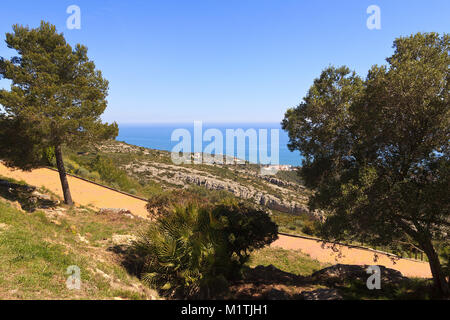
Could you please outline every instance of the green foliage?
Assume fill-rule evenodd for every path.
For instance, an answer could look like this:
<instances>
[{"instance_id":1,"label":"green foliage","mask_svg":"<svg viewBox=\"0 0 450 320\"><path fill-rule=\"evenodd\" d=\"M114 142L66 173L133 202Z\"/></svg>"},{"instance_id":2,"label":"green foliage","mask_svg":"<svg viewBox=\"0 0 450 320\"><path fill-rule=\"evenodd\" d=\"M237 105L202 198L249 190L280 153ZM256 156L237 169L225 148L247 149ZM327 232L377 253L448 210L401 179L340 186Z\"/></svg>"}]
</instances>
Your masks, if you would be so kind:
<instances>
[{"instance_id":1,"label":"green foliage","mask_svg":"<svg viewBox=\"0 0 450 320\"><path fill-rule=\"evenodd\" d=\"M139 240L135 246L136 253L145 259L142 278L144 282L168 294L193 297L199 295L201 291L206 293L215 288L223 289L227 280L223 276L227 273L227 261L223 261L216 257L216 251L221 251L222 244L210 238L209 227L205 218L206 212L194 206L179 207L170 214L160 217Z\"/></svg>"},{"instance_id":2,"label":"green foliage","mask_svg":"<svg viewBox=\"0 0 450 320\"><path fill-rule=\"evenodd\" d=\"M149 198L147 205L147 210L153 215L163 215L168 213L178 206L185 206L189 204L195 204L199 206L209 205L213 205L223 201L235 199L235 197L229 192L221 190L210 190L197 186L191 186L187 189L178 190L180 189L155 192Z\"/></svg>"},{"instance_id":3,"label":"green foliage","mask_svg":"<svg viewBox=\"0 0 450 320\"><path fill-rule=\"evenodd\" d=\"M156 215L164 215L168 214L172 211L177 207L182 207L191 204L201 205L203 203L207 202L207 199L203 198L198 195L194 193L189 192L185 190L170 190L153 194L149 199L147 205L147 209L151 214Z\"/></svg>"},{"instance_id":4,"label":"green foliage","mask_svg":"<svg viewBox=\"0 0 450 320\"><path fill-rule=\"evenodd\" d=\"M307 219L303 221L302 229L301 229L304 234L312 236L319 236L322 224L320 222Z\"/></svg>"},{"instance_id":5,"label":"green foliage","mask_svg":"<svg viewBox=\"0 0 450 320\"><path fill-rule=\"evenodd\" d=\"M56 218L61 223L55 223L54 217L50 219L41 211L25 214L0 200L0 298L13 300L22 299L28 300L53 299L82 299L86 300L111 299L119 296L125 298L135 299L150 298L133 288L140 283L138 279L129 275L119 261L103 260L108 256L107 249L111 244L103 239L109 239L115 234L131 234L145 222L128 218L122 215L100 215L93 211L78 211L82 208L70 210L67 215ZM66 272L69 265L77 265L81 268L82 283L81 290L68 290L65 282L68 276ZM79 234L90 240L90 245L79 241ZM101 270L110 277L108 281L96 271ZM120 279L120 286L113 285L111 278L117 284Z\"/></svg>"},{"instance_id":6,"label":"green foliage","mask_svg":"<svg viewBox=\"0 0 450 320\"><path fill-rule=\"evenodd\" d=\"M268 214L265 212L243 203L238 203L235 201L229 200L215 206L211 211L211 227L216 230L226 235L226 240L229 254L237 256L241 264L246 263L250 252L256 249L259 249L274 241L278 238L278 229L275 223L273 223Z\"/></svg>"},{"instance_id":7,"label":"green foliage","mask_svg":"<svg viewBox=\"0 0 450 320\"><path fill-rule=\"evenodd\" d=\"M449 92L450 38L448 34L420 33L409 37L399 38L394 42L395 53L387 60L388 66L373 66L364 81L346 67L325 69L315 82L301 104L296 108L288 110L283 121L283 128L289 132L291 150L299 150L305 157L301 171L305 184L316 191L310 199L310 208L322 208L329 213L322 235L326 238L340 240L357 240L374 245L387 245L400 248L404 242L418 246L425 251L430 261L437 287L443 292L448 292L432 241L447 241L450 228L449 194L450 178L449 144L450 110Z\"/></svg>"},{"instance_id":8,"label":"green foliage","mask_svg":"<svg viewBox=\"0 0 450 320\"><path fill-rule=\"evenodd\" d=\"M127 176L126 172L120 169L115 166L111 159L99 156L97 156L90 164L91 169L99 174L102 180L112 184L113 186L123 190L127 190L128 191L136 187L139 184L132 180Z\"/></svg>"},{"instance_id":9,"label":"green foliage","mask_svg":"<svg viewBox=\"0 0 450 320\"><path fill-rule=\"evenodd\" d=\"M155 182L148 180L143 183L133 177L128 175L125 170L121 169L121 164L117 163L111 155L107 154L97 154L79 155L71 149L67 148L64 150L67 155L64 160L68 172L82 177L128 193L143 197L151 197L162 192L161 186ZM99 169L103 173L99 174Z\"/></svg>"},{"instance_id":10,"label":"green foliage","mask_svg":"<svg viewBox=\"0 0 450 320\"><path fill-rule=\"evenodd\" d=\"M445 243L440 247L439 254L440 256L442 261L443 267L443 271L446 276L450 279L450 245L449 243Z\"/></svg>"},{"instance_id":11,"label":"green foliage","mask_svg":"<svg viewBox=\"0 0 450 320\"><path fill-rule=\"evenodd\" d=\"M276 227L269 219L264 217L262 212L239 205L224 204L215 208L201 207L192 204L183 207L179 206L172 211L164 215L160 215L156 220L134 245L135 253L144 260L142 277L145 282L168 295L188 297L207 298L225 290L229 280L239 277L243 264L248 260L247 252L270 243L276 238ZM237 217L237 210L241 210L242 217Z\"/></svg>"},{"instance_id":12,"label":"green foliage","mask_svg":"<svg viewBox=\"0 0 450 320\"><path fill-rule=\"evenodd\" d=\"M264 266L272 265L281 270L290 273L303 276L309 276L316 271L317 271L330 265L318 262L320 261L314 259L298 250L287 250L279 248L266 247L262 249L254 251L251 255L248 265L251 267Z\"/></svg>"},{"instance_id":13,"label":"green foliage","mask_svg":"<svg viewBox=\"0 0 450 320\"><path fill-rule=\"evenodd\" d=\"M274 210L271 210L272 213L270 217L278 226L279 232L297 235L305 235L314 236L318 237L320 234L321 222L314 220L307 214L294 215L290 213L286 213Z\"/></svg>"},{"instance_id":14,"label":"green foliage","mask_svg":"<svg viewBox=\"0 0 450 320\"><path fill-rule=\"evenodd\" d=\"M73 174L77 174L79 173L80 165L74 161L73 161L69 159L65 159L65 164L67 172Z\"/></svg>"},{"instance_id":15,"label":"green foliage","mask_svg":"<svg viewBox=\"0 0 450 320\"><path fill-rule=\"evenodd\" d=\"M0 78L10 79L11 85L10 90L0 89L0 146L3 151L1 155L7 166L16 167L27 170L49 164L48 149L54 148L57 165L60 174L65 203L72 206L73 203L65 173L61 148L65 145L83 145L116 137L118 133L118 124L102 123L100 117L107 107L108 81L103 78L101 71L97 70L94 63L88 59L86 47L78 44L73 48L68 44L62 34L57 33L55 26L42 21L38 28L33 29L19 25L13 25L13 32L5 34L8 48L16 50L18 55L10 59L0 58Z\"/></svg>"},{"instance_id":16,"label":"green foliage","mask_svg":"<svg viewBox=\"0 0 450 320\"><path fill-rule=\"evenodd\" d=\"M10 163L21 167L38 166L44 149L65 144L82 144L116 136L118 131L117 124L102 124L100 117L106 107L106 98L108 91L108 83L102 76L101 72L95 69L95 65L87 56L87 47L78 44L74 49L67 43L62 34L58 34L55 26L41 21L40 27L33 29L18 25L13 25L13 33L6 33L6 42L8 47L17 51L19 55L9 59L0 58L0 76L11 81L11 90L0 89L0 103L5 111L2 120L9 125L6 133L14 129L14 134L9 136L0 135L3 143L12 145L17 149L6 154L11 159ZM22 154L21 145L32 147L26 154L27 164L21 161Z\"/></svg>"},{"instance_id":17,"label":"green foliage","mask_svg":"<svg viewBox=\"0 0 450 320\"><path fill-rule=\"evenodd\" d=\"M55 148L51 146L50 146L46 148L45 148L43 152L44 152L44 158L46 159L47 163L49 166L53 166L56 165L56 159L55 152Z\"/></svg>"},{"instance_id":18,"label":"green foliage","mask_svg":"<svg viewBox=\"0 0 450 320\"><path fill-rule=\"evenodd\" d=\"M24 170L29 170L38 167L48 165L48 159L45 152L49 147L45 136L39 130L37 124L28 122L20 118L14 118L5 114L2 114L0 108L0 143L1 157L7 167L18 167ZM1 97L2 93L0 90L0 106L2 103Z\"/></svg>"},{"instance_id":19,"label":"green foliage","mask_svg":"<svg viewBox=\"0 0 450 320\"><path fill-rule=\"evenodd\" d=\"M283 180L293 183L301 185L305 184L304 183L300 175L299 174L298 170L294 170L296 171L279 171L276 173L276 177Z\"/></svg>"}]
</instances>

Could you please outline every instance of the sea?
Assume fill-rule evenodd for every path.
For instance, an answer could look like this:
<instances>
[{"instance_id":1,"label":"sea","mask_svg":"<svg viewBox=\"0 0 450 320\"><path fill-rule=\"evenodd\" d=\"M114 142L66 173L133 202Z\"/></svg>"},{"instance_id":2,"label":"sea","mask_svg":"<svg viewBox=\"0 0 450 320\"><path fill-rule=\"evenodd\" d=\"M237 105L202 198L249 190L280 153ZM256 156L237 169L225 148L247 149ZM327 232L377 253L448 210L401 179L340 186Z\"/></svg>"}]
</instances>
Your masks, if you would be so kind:
<instances>
[{"instance_id":1,"label":"sea","mask_svg":"<svg viewBox=\"0 0 450 320\"><path fill-rule=\"evenodd\" d=\"M180 143L181 137L172 141L172 135L177 129L181 129L190 135L192 148L194 148L194 141L195 133L199 136L203 136L208 129L216 129L215 132L221 131L223 138L223 148L226 149L226 143L225 138L227 129L236 130L241 129L248 132L249 129L254 129L257 134L258 141L267 141L267 143L262 145L266 153L270 158L272 145L271 136L272 130L278 130L278 153L279 163L272 163L274 164L300 166L303 159L299 151L291 152L287 146L289 139L287 132L283 131L279 123L196 123L193 122L189 123L163 123L141 124L119 124L119 134L116 140L143 147L161 150L172 151L175 146ZM257 163L261 162L259 155L260 143L250 144L249 139L246 139L245 150L245 160L252 162L250 158L250 151L258 155ZM199 140L202 141L202 152L211 143L210 140ZM260 129L267 129L267 138L263 138L260 134ZM238 156L236 148L234 156ZM224 153L218 152L218 153L230 155L225 151ZM198 149L191 152L200 152ZM237 140L235 140L235 147L237 144ZM198 130L200 125L201 131Z\"/></svg>"}]
</instances>

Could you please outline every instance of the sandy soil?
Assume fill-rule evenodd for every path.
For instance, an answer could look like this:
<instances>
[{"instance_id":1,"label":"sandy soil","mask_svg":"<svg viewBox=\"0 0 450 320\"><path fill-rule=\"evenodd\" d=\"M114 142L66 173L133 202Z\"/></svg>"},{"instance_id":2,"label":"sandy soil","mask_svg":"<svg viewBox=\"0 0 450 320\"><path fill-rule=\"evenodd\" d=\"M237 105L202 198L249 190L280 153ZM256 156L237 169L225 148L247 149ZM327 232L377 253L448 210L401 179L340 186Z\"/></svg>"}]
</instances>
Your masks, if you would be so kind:
<instances>
[{"instance_id":1,"label":"sandy soil","mask_svg":"<svg viewBox=\"0 0 450 320\"><path fill-rule=\"evenodd\" d=\"M334 249L330 243L323 244L323 242L314 240L279 235L279 239L272 244L273 247L280 247L284 249L289 249L300 250L321 262L334 264L339 263L344 264L367 265L382 265L400 271L404 276L411 277L431 278L431 271L428 263L406 259L397 259L393 261L391 258L384 254L377 253L377 260L374 262L374 252L358 248L353 248L337 245Z\"/></svg>"},{"instance_id":2,"label":"sandy soil","mask_svg":"<svg viewBox=\"0 0 450 320\"><path fill-rule=\"evenodd\" d=\"M381 265L398 270L404 275L410 277L432 277L428 263L415 261L404 259L393 261L386 255L382 254L378 254L378 260L374 263L374 253L366 250L355 248L340 246L340 253L333 250L329 244L323 247L321 242L313 240L291 237L280 235L279 239L271 245L287 249L292 249L299 250L322 262L336 264L334 263L365 265L371 265L376 264ZM74 177L68 177L73 199L76 204L80 205L93 206L97 208L122 208L130 210L133 214L147 218L146 202L100 186L85 181ZM0 175L24 181L29 184L38 187L42 186L63 197L58 172L47 169L39 169L28 172L10 170L0 163Z\"/></svg>"},{"instance_id":3,"label":"sandy soil","mask_svg":"<svg viewBox=\"0 0 450 320\"><path fill-rule=\"evenodd\" d=\"M96 208L122 208L130 210L133 214L138 216L147 217L148 213L145 207L147 202L126 195L85 181L74 177L68 176L69 184L73 200L77 205L92 206ZM55 171L46 168L34 170L30 172L26 172L17 170L13 171L6 167L0 163L0 175L12 178L21 181L25 181L27 184L38 187L44 187L49 190L58 195L63 199L63 196L59 174Z\"/></svg>"}]
</instances>

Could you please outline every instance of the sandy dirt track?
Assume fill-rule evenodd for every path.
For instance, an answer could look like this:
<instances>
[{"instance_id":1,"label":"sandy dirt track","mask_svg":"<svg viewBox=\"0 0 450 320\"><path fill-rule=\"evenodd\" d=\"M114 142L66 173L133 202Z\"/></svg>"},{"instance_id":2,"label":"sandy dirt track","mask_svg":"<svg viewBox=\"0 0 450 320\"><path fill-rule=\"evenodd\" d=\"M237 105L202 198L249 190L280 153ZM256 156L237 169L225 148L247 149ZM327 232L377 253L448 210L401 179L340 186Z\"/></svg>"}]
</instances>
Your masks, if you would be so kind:
<instances>
[{"instance_id":1,"label":"sandy dirt track","mask_svg":"<svg viewBox=\"0 0 450 320\"><path fill-rule=\"evenodd\" d=\"M299 250L322 262L335 264L337 263L363 265L372 265L376 264L399 270L403 275L411 277L424 277L431 278L429 263L400 259L394 262L386 255L382 254L378 254L378 260L374 263L374 256L373 252L357 248L350 248L345 246L341 246L341 253L335 252L327 245L323 248L322 243L315 240L291 237L280 235L278 240L271 245L279 248ZM98 208L122 208L130 210L133 214L147 218L146 202L106 188L88 182L78 178L69 176L68 178L74 202L79 205L92 206ZM17 170L13 171L6 167L0 163L0 175L24 181L30 185L38 187L42 186L63 198L58 172L46 168L34 170L30 172L25 172Z\"/></svg>"},{"instance_id":2,"label":"sandy dirt track","mask_svg":"<svg viewBox=\"0 0 450 320\"><path fill-rule=\"evenodd\" d=\"M106 188L85 181L68 175L69 184L73 200L78 205L82 205L86 206L90 205L96 208L122 208L130 210L135 215L143 217L147 217L148 213L145 207L146 202ZM58 172L46 168L38 169L28 172L16 170L14 172L0 163L0 175L21 181L25 181L27 184L38 187L44 187L58 195L63 199L63 194Z\"/></svg>"},{"instance_id":3,"label":"sandy dirt track","mask_svg":"<svg viewBox=\"0 0 450 320\"><path fill-rule=\"evenodd\" d=\"M272 244L273 247L279 247L286 249L300 250L321 262L334 264L338 263L345 264L368 265L382 265L400 271L404 276L411 277L431 278L431 271L428 263L406 259L398 259L393 261L386 255L381 253L377 253L377 261L374 263L374 252L367 250L338 245L333 249L331 244L327 243L323 247L323 242L310 239L305 239L279 235L279 239Z\"/></svg>"}]
</instances>

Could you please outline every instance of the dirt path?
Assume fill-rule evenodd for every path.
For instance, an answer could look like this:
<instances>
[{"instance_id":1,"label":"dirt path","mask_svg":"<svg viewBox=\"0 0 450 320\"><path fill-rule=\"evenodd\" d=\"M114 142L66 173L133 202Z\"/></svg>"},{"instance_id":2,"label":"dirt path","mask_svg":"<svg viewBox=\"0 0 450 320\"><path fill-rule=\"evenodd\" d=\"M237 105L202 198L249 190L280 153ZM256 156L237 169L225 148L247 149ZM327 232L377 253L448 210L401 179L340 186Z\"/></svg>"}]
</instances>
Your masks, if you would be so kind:
<instances>
[{"instance_id":1,"label":"dirt path","mask_svg":"<svg viewBox=\"0 0 450 320\"><path fill-rule=\"evenodd\" d=\"M325 263L340 263L347 264L368 265L379 264L394 269L399 270L403 275L411 277L424 277L431 278L431 273L428 263L409 260L407 259L400 259L394 262L386 254L378 254L378 259L375 263L373 259L374 255L373 252L367 250L342 246L340 254L332 250L329 245L322 247L322 243L315 240L291 237L280 235L279 239L271 245L273 246L288 249L300 250L308 254L313 258ZM99 208L122 208L130 210L133 214L144 217L147 217L146 201L134 198L116 191L112 190L96 185L75 177L69 176L68 178L74 202L79 205L92 206ZM38 187L42 186L63 198L58 172L48 169L38 169L31 172L15 171L10 170L0 163L0 175L24 181L28 184Z\"/></svg>"},{"instance_id":2,"label":"dirt path","mask_svg":"<svg viewBox=\"0 0 450 320\"><path fill-rule=\"evenodd\" d=\"M72 193L73 200L77 205L92 206L98 209L103 208L122 208L130 210L134 214L138 216L147 217L148 213L145 207L147 202L126 195L119 192L102 187L72 176L68 176L69 185ZM62 190L58 172L46 168L38 169L28 172L16 170L14 172L0 163L0 175L21 181L25 181L27 184L38 187L44 187L63 198Z\"/></svg>"},{"instance_id":3,"label":"dirt path","mask_svg":"<svg viewBox=\"0 0 450 320\"><path fill-rule=\"evenodd\" d=\"M339 263L343 264L370 265L382 265L400 271L404 276L411 277L431 278L431 271L428 263L406 259L398 259L394 261L385 254L377 253L377 261L374 263L374 252L359 248L353 248L341 245L337 245L334 250L329 242L323 246L323 242L315 240L309 239L291 237L283 235L279 235L279 239L272 244L273 247L279 247L286 249L300 250L321 262L334 264Z\"/></svg>"}]
</instances>

